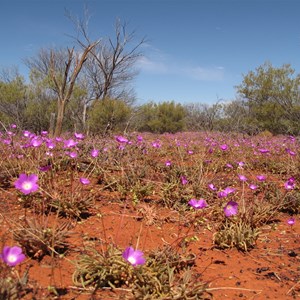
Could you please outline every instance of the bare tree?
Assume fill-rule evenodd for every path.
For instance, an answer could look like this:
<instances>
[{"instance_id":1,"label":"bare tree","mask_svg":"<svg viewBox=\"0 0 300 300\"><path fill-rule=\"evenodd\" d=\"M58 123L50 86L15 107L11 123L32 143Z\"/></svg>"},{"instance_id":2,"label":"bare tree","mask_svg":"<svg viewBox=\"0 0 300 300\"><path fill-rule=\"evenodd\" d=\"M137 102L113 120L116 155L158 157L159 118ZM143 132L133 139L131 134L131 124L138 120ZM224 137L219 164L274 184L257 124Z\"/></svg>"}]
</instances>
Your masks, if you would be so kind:
<instances>
[{"instance_id":1,"label":"bare tree","mask_svg":"<svg viewBox=\"0 0 300 300\"><path fill-rule=\"evenodd\" d=\"M99 42L93 42L84 47L82 53L75 52L74 48L65 50L61 50L49 49L50 50L41 49L37 56L25 60L25 64L30 68L32 73L36 77L45 82L48 86L57 96L57 112L54 136L59 136L62 131L62 127L65 111L66 104L70 101L76 80L89 54L98 43Z\"/></svg>"},{"instance_id":2,"label":"bare tree","mask_svg":"<svg viewBox=\"0 0 300 300\"><path fill-rule=\"evenodd\" d=\"M115 25L113 38L102 38L100 43L90 52L88 59L84 67L84 73L89 79L89 83L90 99L102 100L108 97L116 99L120 98L129 102L132 100L132 90L128 89L129 85L138 73L134 66L138 59L144 55L140 50L141 46L147 41L144 37L137 41L135 31L128 32L128 24L117 19ZM67 12L67 16L75 25L78 31L77 37L73 37L84 50L86 44L90 44L91 40L88 31L88 24L89 18L87 9L85 9L85 16L83 20L76 18Z\"/></svg>"},{"instance_id":3,"label":"bare tree","mask_svg":"<svg viewBox=\"0 0 300 300\"><path fill-rule=\"evenodd\" d=\"M220 119L220 114L222 106L221 105L219 100L216 104L209 105L205 103L196 103L190 104L185 106L187 113L186 119L186 123L189 129L194 130L208 130L210 131L215 129L217 121Z\"/></svg>"}]
</instances>

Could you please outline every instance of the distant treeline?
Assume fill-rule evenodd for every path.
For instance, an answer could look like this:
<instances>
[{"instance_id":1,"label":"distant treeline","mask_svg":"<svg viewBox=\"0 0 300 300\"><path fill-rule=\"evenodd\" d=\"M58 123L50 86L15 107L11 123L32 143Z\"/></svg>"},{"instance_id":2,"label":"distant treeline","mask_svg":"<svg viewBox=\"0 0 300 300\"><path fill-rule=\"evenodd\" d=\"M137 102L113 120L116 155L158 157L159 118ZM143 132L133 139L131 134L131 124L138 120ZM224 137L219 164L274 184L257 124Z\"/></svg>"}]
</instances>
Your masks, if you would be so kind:
<instances>
[{"instance_id":1,"label":"distant treeline","mask_svg":"<svg viewBox=\"0 0 300 300\"><path fill-rule=\"evenodd\" d=\"M93 134L107 134L116 132L143 131L159 133L169 132L210 130L243 132L249 134L255 134L261 131L268 131L274 134L299 134L300 128L299 124L300 116L300 75L294 76L294 71L289 64L278 68L273 67L270 63L266 63L245 75L241 84L237 86L237 99L228 102L220 101L211 105L199 103L181 104L174 101L166 101L158 103L152 102L136 106L134 101L128 101L128 98L116 97L106 97L99 99L95 98L87 103L86 99L88 91L84 89L84 85L76 84L71 97L65 108L62 130L82 132ZM2 73L0 80L0 119L3 124L15 124L20 128L38 132L45 130L53 130L51 120L56 119L57 105L57 96L47 83L32 79L28 85L17 71L13 72Z\"/></svg>"}]
</instances>

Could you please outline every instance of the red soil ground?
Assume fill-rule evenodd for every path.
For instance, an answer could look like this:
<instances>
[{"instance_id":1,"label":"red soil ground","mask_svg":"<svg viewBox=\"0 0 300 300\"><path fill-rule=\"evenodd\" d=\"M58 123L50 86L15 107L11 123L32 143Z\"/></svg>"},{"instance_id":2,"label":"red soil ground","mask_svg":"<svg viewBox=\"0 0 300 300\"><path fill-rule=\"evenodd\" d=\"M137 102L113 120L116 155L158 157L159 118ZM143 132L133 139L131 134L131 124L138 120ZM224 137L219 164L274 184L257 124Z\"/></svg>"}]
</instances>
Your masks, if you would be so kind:
<instances>
[{"instance_id":1,"label":"red soil ground","mask_svg":"<svg viewBox=\"0 0 300 300\"><path fill-rule=\"evenodd\" d=\"M156 207L149 204L144 204L134 209L128 204L114 202L111 194L109 202L107 198L99 198L93 210L93 215L77 224L72 230L72 234L68 241L71 246L64 258L53 258L46 256L40 261L28 258L20 267L20 273L29 268L29 284L38 291L35 299L124 299L127 292L120 289L115 291L105 290L100 290L93 296L88 292L74 286L72 282L72 275L75 268L73 263L83 247L90 246L99 248L104 241L116 243L120 249L124 249L131 244L135 247L138 241L138 248L146 253L150 250L168 244L176 244L183 236L197 236L198 240L189 242L186 250L196 254L196 265L194 269L199 275L199 281L207 282L213 299L253 299L257 300L274 299L300 299L300 238L300 220L296 219L296 224L292 228L285 222L289 216L282 214L276 223L263 227L256 247L249 252L243 253L234 249L224 250L219 250L213 247L212 240L213 233L206 226L194 228L177 224L183 224L178 214L173 211ZM10 194L10 188L0 192L0 200L3 205L0 217L0 226L2 234L6 239L6 244L12 243L11 238L10 227L5 220L18 220L24 216L24 210ZM54 286L61 295L57 296L50 293L49 286ZM24 299L33 299L34 295L29 293ZM27 212L29 217L31 212Z\"/></svg>"}]
</instances>

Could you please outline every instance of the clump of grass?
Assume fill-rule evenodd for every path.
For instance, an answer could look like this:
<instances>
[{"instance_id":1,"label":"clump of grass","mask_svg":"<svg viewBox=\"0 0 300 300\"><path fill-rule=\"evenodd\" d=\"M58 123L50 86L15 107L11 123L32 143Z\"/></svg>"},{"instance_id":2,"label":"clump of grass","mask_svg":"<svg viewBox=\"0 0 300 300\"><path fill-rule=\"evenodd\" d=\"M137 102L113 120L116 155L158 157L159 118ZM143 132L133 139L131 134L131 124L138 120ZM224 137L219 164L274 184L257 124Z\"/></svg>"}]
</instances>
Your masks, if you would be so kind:
<instances>
[{"instance_id":1,"label":"clump of grass","mask_svg":"<svg viewBox=\"0 0 300 300\"><path fill-rule=\"evenodd\" d=\"M128 166L125 168L121 167L117 170L103 172L103 179L104 189L112 191L116 191L120 193L121 197L131 196L134 203L138 203L146 198L151 195L154 189L154 184L146 178L147 172L145 167L142 168L137 166Z\"/></svg>"},{"instance_id":2,"label":"clump of grass","mask_svg":"<svg viewBox=\"0 0 300 300\"><path fill-rule=\"evenodd\" d=\"M14 238L23 248L28 256L39 259L46 255L54 255L58 254L63 253L67 250L68 244L66 240L70 233L71 223L68 221L57 223L50 227L47 221L40 221L36 219L29 220L31 219L26 218L23 226L18 225L18 228L13 229L13 234Z\"/></svg>"},{"instance_id":3,"label":"clump of grass","mask_svg":"<svg viewBox=\"0 0 300 300\"><path fill-rule=\"evenodd\" d=\"M206 285L195 280L192 274L191 268L195 262L195 257L191 255L184 256L177 253L175 249L170 247L156 250L150 253L144 265L134 267L123 259L121 251L114 246L110 245L104 252L100 253L93 249L87 254L82 255L78 258L76 270L73 275L73 280L75 284L85 287L92 286L96 289L106 287L115 288L126 287L134 299L200 299L204 294L206 289Z\"/></svg>"},{"instance_id":4,"label":"clump of grass","mask_svg":"<svg viewBox=\"0 0 300 300\"><path fill-rule=\"evenodd\" d=\"M85 287L91 286L95 286L95 288L111 287L114 288L119 287L127 281L130 281L130 275L128 271L128 264L122 259L121 252L117 247L109 246L106 251L101 253L94 249L88 249L88 253L80 256L77 262L77 267L73 275L73 282L77 285Z\"/></svg>"},{"instance_id":5,"label":"clump of grass","mask_svg":"<svg viewBox=\"0 0 300 300\"><path fill-rule=\"evenodd\" d=\"M65 195L60 195L48 201L48 206L51 211L57 211L60 216L67 217L75 219L80 219L85 218L90 215L89 209L93 207L94 201L94 195L85 195L81 193L69 196Z\"/></svg>"},{"instance_id":6,"label":"clump of grass","mask_svg":"<svg viewBox=\"0 0 300 300\"><path fill-rule=\"evenodd\" d=\"M1 275L0 280L0 300L12 300L21 299L26 293L25 288L27 281L27 274L20 278L12 274L4 276ZM3 274L2 271L1 269L1 274Z\"/></svg>"},{"instance_id":7,"label":"clump of grass","mask_svg":"<svg viewBox=\"0 0 300 300\"><path fill-rule=\"evenodd\" d=\"M178 182L167 182L162 184L159 194L161 198L160 202L164 207L171 208L179 210L181 210L183 206L186 207L186 204L191 197L193 196L193 192L190 186L186 186L182 187Z\"/></svg>"},{"instance_id":8,"label":"clump of grass","mask_svg":"<svg viewBox=\"0 0 300 300\"><path fill-rule=\"evenodd\" d=\"M248 223L241 220L235 222L230 220L226 220L226 221L222 223L217 231L213 237L214 244L218 247L223 249L230 248L236 248L242 251L247 251L255 246L257 239L259 235L259 231L257 228L253 227Z\"/></svg>"},{"instance_id":9,"label":"clump of grass","mask_svg":"<svg viewBox=\"0 0 300 300\"><path fill-rule=\"evenodd\" d=\"M283 202L280 210L291 215L300 213L300 190L296 189L295 190L288 192L283 199Z\"/></svg>"}]
</instances>

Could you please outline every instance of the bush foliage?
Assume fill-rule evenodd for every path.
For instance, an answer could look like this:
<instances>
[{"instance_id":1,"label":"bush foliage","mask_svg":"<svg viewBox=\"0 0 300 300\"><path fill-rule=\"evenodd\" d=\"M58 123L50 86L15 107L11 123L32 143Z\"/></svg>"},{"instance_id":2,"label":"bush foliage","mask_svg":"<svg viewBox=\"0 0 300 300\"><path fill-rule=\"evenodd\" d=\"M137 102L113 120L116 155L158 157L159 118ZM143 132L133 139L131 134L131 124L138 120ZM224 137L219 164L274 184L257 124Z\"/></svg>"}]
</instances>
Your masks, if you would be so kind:
<instances>
[{"instance_id":1,"label":"bush foliage","mask_svg":"<svg viewBox=\"0 0 300 300\"><path fill-rule=\"evenodd\" d=\"M135 105L125 97L107 97L103 99L87 100L88 90L82 85L78 83L74 88L72 97L65 109L64 131L74 130L87 131L94 133L120 132L130 130L144 131L156 133L205 130L232 131L241 132L249 134L256 134L262 131L268 131L274 134L299 134L298 122L300 115L300 75L294 75L294 71L289 64L275 68L270 63L266 63L245 75L241 84L236 87L238 95L238 99L228 102L218 102L211 105L201 103L181 104L174 101L148 102L139 106ZM45 85L31 77L31 83L27 84L22 77L16 72L8 78L4 77L0 78L0 117L3 124L15 123L20 128L26 128L35 132L49 129L51 117L55 119L56 107L56 95Z\"/></svg>"}]
</instances>

